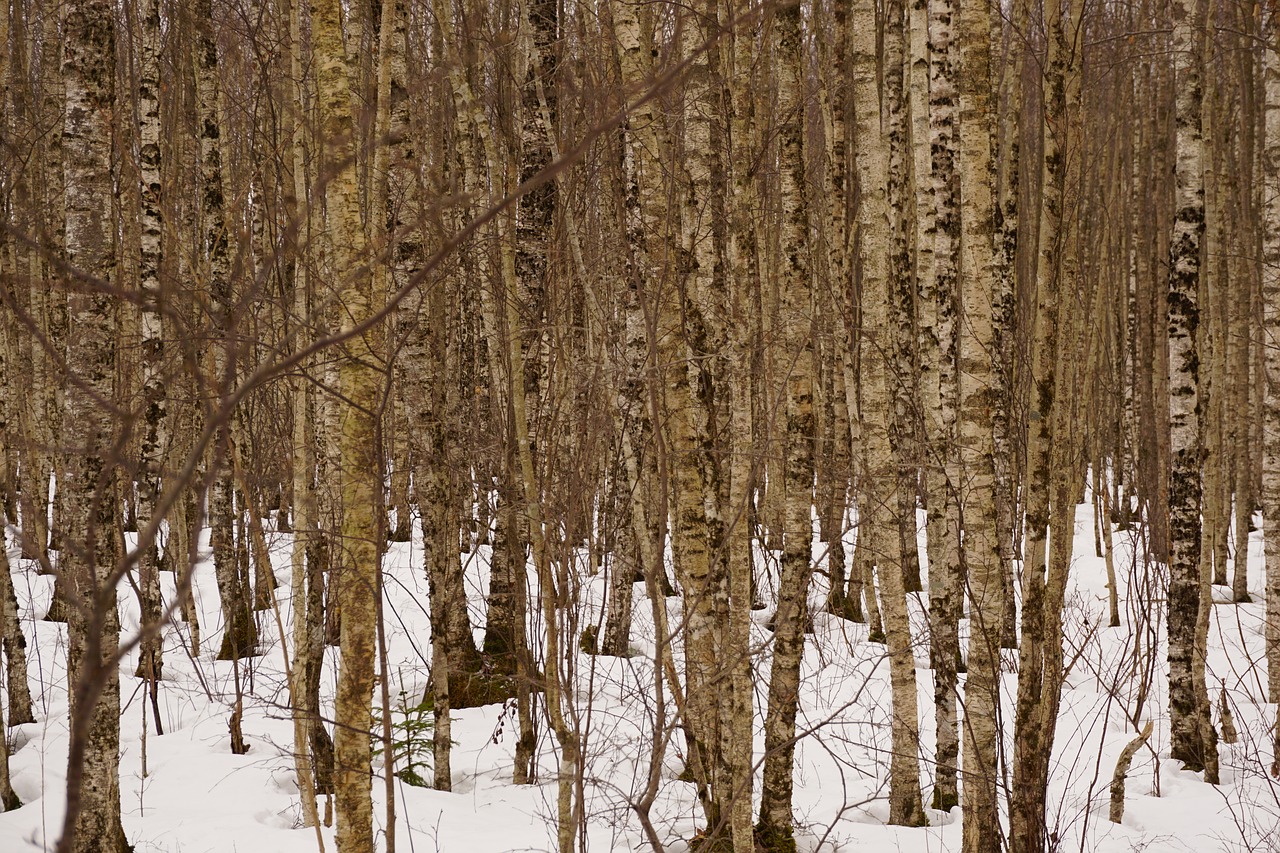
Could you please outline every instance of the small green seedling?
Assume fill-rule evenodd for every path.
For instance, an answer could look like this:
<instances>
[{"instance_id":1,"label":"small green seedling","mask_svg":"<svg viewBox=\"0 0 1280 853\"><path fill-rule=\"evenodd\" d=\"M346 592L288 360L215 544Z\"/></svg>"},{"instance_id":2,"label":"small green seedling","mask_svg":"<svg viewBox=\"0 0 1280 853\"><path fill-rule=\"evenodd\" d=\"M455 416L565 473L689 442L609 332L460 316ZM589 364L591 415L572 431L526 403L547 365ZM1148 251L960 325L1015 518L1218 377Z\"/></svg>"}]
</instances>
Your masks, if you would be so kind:
<instances>
[{"instance_id":1,"label":"small green seedling","mask_svg":"<svg viewBox=\"0 0 1280 853\"><path fill-rule=\"evenodd\" d=\"M427 700L410 707L406 690L400 689L397 707L392 709L392 764L396 778L411 786L429 788L432 783L422 774L430 772L434 741L434 724L432 706ZM380 737L375 737L373 744L373 758L382 755L384 743ZM375 708L374 732L380 730L380 709Z\"/></svg>"}]
</instances>

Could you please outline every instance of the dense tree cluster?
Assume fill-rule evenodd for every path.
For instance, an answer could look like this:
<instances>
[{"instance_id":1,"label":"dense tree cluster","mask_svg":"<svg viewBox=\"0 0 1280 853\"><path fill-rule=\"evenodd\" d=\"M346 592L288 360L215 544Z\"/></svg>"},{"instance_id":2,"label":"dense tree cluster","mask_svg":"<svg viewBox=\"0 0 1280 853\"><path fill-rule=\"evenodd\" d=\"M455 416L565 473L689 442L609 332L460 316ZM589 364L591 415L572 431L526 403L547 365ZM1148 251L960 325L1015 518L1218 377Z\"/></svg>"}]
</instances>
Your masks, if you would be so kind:
<instances>
[{"instance_id":1,"label":"dense tree cluster","mask_svg":"<svg viewBox=\"0 0 1280 853\"><path fill-rule=\"evenodd\" d=\"M126 851L119 791L120 661L133 652L153 705L165 669L160 634L183 619L194 655L202 642L190 584L201 529L208 527L224 624L219 659L252 657L277 596L266 535L292 533L289 682L298 788L307 825L318 825L317 797L333 794L340 853L374 850L370 714L387 700L380 561L386 543L420 532L430 592L434 786L450 788L450 709L510 700L518 709L514 784L534 779L537 725L549 728L558 758L558 845L562 853L579 845L585 732L573 685L582 654L630 655L635 583L653 614L656 729L675 727L704 818L703 849L793 851L792 779L803 654L813 606L869 626L867 642L884 644L892 679L889 822L923 826L927 810L962 807L966 852L1047 850L1046 799L1065 662L1063 616L1077 506L1088 492L1105 520L1146 529L1150 565L1167 567L1170 756L1217 782L1217 742L1204 668L1214 583L1250 599L1245 560L1234 558L1260 507L1266 520L1268 689L1280 697L1280 23L1275 6L1224 0L964 0L642 3L629 0L3 0L0 16L0 501L23 556L59 585L48 619L68 622L72 736L61 851ZM10 725L34 720L10 561L0 548L0 609ZM932 789L922 790L914 642L928 642L937 737ZM470 624L460 554L484 547L491 567L484 626ZM575 596L582 571L609 577L602 624L582 624ZM754 690L751 610L769 609L769 684ZM630 806L659 850L650 818L667 739L654 734L648 786ZM333 719L319 702L326 643L342 649ZM1013 799L1001 825L1001 737L1011 731ZM999 712L1001 659L1019 673L1012 720ZM142 628L121 634L116 596L138 596ZM929 615L927 638L913 637L908 606L917 595ZM1135 732L1156 713L1143 694L1125 711ZM0 797L15 802L0 737ZM761 582L760 555L776 555L777 584ZM174 572L177 596L161 596L161 572ZM231 745L244 751L236 707Z\"/></svg>"}]
</instances>

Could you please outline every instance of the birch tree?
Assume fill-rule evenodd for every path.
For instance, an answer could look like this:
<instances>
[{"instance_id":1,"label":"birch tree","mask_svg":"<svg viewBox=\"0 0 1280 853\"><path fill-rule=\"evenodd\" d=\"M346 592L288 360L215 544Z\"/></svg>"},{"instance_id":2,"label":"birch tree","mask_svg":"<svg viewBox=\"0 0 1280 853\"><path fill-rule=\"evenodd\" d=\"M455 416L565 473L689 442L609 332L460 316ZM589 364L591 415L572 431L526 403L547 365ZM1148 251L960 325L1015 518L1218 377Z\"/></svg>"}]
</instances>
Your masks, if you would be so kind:
<instances>
[{"instance_id":1,"label":"birch tree","mask_svg":"<svg viewBox=\"0 0 1280 853\"><path fill-rule=\"evenodd\" d=\"M122 549L114 499L116 469L109 456L116 437L110 407L115 369L115 307L109 288L115 280L110 139L115 87L116 34L111 3L83 0L67 5L63 78L67 98L64 131L67 257L84 279L67 295L67 311L76 332L67 340L67 372L76 378L66 391L69 452L61 485L66 494L67 518L59 569L68 580L74 598L68 613L68 661L71 690L71 736L67 777L67 806L58 849L64 853L124 853L130 849L121 822L119 767L120 727L120 688L118 662L119 622L116 607L116 566Z\"/></svg>"},{"instance_id":2,"label":"birch tree","mask_svg":"<svg viewBox=\"0 0 1280 853\"><path fill-rule=\"evenodd\" d=\"M765 726L765 759L760 816L756 831L768 851L794 850L791 809L796 717L799 706L799 676L804 647L808 588L812 570L812 518L814 470L814 375L813 324L809 258L806 248L807 216L805 193L804 106L805 79L800 9L798 5L777 8L773 19L774 55L778 65L778 109L784 120L780 141L782 224L782 308L781 327L788 353L782 362L787 365L785 384L786 442L784 547L774 628L773 661Z\"/></svg>"},{"instance_id":3,"label":"birch tree","mask_svg":"<svg viewBox=\"0 0 1280 853\"><path fill-rule=\"evenodd\" d=\"M956 351L957 290L960 242L960 199L956 165L957 51L953 33L955 7L951 0L937 0L929 5L929 73L927 145L930 151L928 193L920 218L933 226L922 234L922 240L933 243L928 257L921 253L922 266L917 268L921 378L930 464L925 474L927 505L926 533L929 574L930 654L933 671L937 769L932 806L944 810L959 804L956 776L960 744L956 700L957 670L960 660L959 621L963 608L964 587L959 537L959 462L955 441L957 412Z\"/></svg>"},{"instance_id":4,"label":"birch tree","mask_svg":"<svg viewBox=\"0 0 1280 853\"><path fill-rule=\"evenodd\" d=\"M1048 843L1044 811L1062 675L1062 617L1075 515L1075 446L1068 426L1075 393L1070 376L1061 376L1078 357L1068 331L1070 295L1076 284L1074 254L1080 161L1081 68L1083 60L1081 5L1050 2L1045 5L1047 45L1043 90L1045 131L1042 144L1041 181L1031 367L1034 413L1029 419L1026 473L1026 558L1023 580L1023 612L1015 722L1014 778L1026 793L1011 806L1011 836L1017 850L1041 850Z\"/></svg>"},{"instance_id":5,"label":"birch tree","mask_svg":"<svg viewBox=\"0 0 1280 853\"><path fill-rule=\"evenodd\" d=\"M1168 506L1170 581L1168 611L1171 756L1190 770L1205 770L1206 779L1217 782L1216 737L1211 727L1199 633L1207 629L1209 580L1201 577L1201 542L1200 415L1197 335L1199 323L1200 253L1204 227L1203 141L1201 135L1201 107L1205 11L1203 3L1175 0L1171 5L1173 29L1173 64L1176 99L1176 209L1170 255L1168 289L1168 348L1170 463Z\"/></svg>"},{"instance_id":6,"label":"birch tree","mask_svg":"<svg viewBox=\"0 0 1280 853\"><path fill-rule=\"evenodd\" d=\"M1264 411L1266 440L1263 450L1263 499L1267 587L1266 592L1266 647L1268 666L1268 699L1273 702L1280 698L1280 15L1272 8L1264 20L1264 104L1263 169L1265 207L1262 279L1264 312L1261 346L1265 353ZM1280 745L1280 732L1275 742Z\"/></svg>"},{"instance_id":7,"label":"birch tree","mask_svg":"<svg viewBox=\"0 0 1280 853\"><path fill-rule=\"evenodd\" d=\"M964 786L963 843L966 853L1000 850L996 794L1000 655L1004 603L996 517L992 422L998 395L994 393L992 306L997 284L993 264L994 210L991 135L992 126L989 21L984 0L960 0L957 37L959 57L959 137L957 170L959 174L961 227L960 254L962 321L957 364L960 381L958 431L960 460L967 489L963 497L965 528L964 552L968 567L968 588L971 604L963 737Z\"/></svg>"},{"instance_id":8,"label":"birch tree","mask_svg":"<svg viewBox=\"0 0 1280 853\"><path fill-rule=\"evenodd\" d=\"M888 321L889 292L888 243L890 228L887 194L888 144L882 128L876 70L875 4L860 1L851 8L852 92L857 125L855 136L858 147L856 166L861 195L859 218L862 264L862 324L863 438L866 443L867 500L859 505L859 549L870 543L874 549L890 663L893 705L890 810L890 823L915 826L926 822L920 793L915 671L901 567L901 539L894 515L896 507L896 467L889 432L894 415L890 357L894 346L885 331L892 327Z\"/></svg>"},{"instance_id":9,"label":"birch tree","mask_svg":"<svg viewBox=\"0 0 1280 853\"><path fill-rule=\"evenodd\" d=\"M377 334L368 321L375 308L366 249L366 236L360 215L355 152L356 140L350 101L351 57L344 46L342 9L337 0L321 0L313 4L312 29L314 60L316 64L322 174L330 175L324 191L331 235L332 268L339 279L343 310L342 331L349 335L339 362L341 405L338 478L343 511L341 535L333 569L342 611L341 652L336 701L335 778L338 850L343 853L373 850L370 725L374 679L376 598L380 593L380 532L377 518L381 513L376 416L379 387Z\"/></svg>"},{"instance_id":10,"label":"birch tree","mask_svg":"<svg viewBox=\"0 0 1280 853\"><path fill-rule=\"evenodd\" d=\"M139 82L139 151L141 186L139 283L141 302L143 429L140 446L138 502L138 527L144 531L152 520L160 490L165 448L168 442L168 414L164 380L165 352L163 316L166 304L160 278L163 229L163 215L161 206L160 83L161 16L159 0L147 0L139 7L141 31ZM159 554L154 546L139 555L140 612L145 621L157 622L160 614ZM145 677L158 680L163 671L161 634L157 633L143 640L137 671Z\"/></svg>"}]
</instances>

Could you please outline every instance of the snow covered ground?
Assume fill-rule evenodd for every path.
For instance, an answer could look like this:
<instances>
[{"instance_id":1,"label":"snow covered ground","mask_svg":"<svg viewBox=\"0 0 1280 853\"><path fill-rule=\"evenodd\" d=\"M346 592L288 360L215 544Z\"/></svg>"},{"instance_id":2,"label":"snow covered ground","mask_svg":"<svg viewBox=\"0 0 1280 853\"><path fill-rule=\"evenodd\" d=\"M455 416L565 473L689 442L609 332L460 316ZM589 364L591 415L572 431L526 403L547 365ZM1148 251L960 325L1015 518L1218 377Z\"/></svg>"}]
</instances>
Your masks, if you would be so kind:
<instances>
[{"instance_id":1,"label":"snow covered ground","mask_svg":"<svg viewBox=\"0 0 1280 853\"><path fill-rule=\"evenodd\" d=\"M1214 788L1168 759L1162 601L1137 597L1144 571L1132 530L1115 532L1122 628L1107 628L1106 563L1093 555L1093 511L1081 505L1066 617L1069 671L1055 743L1049 818L1061 850L1134 851L1280 850L1280 783L1268 777L1275 706L1261 703L1265 694L1262 540L1256 532L1248 543L1252 605L1231 605L1227 588L1215 588L1207 684L1215 704L1223 688L1240 736L1234 745L1221 744L1222 784ZM216 660L221 620L211 560L197 566L195 585L203 636L200 656L190 657L181 624L166 633L164 678L159 693L163 737L144 718L144 695L131 658L122 665L121 792L125 832L138 852L315 851L316 832L300 827L280 633L274 615L261 613L262 655L238 664L246 702L243 731L252 748L243 756L230 754L227 721L235 698L236 666ZM818 614L807 644L798 728L813 731L796 750L795 807L801 850L945 851L960 847L960 812L929 812L929 828L886 827L889 730L888 667L883 646L866 643L866 627ZM511 712L495 705L454 712L453 792L446 794L396 782L397 846L401 852L554 850L555 760L546 728L542 725L540 783L519 788L510 783L516 724ZM587 847L596 851L649 849L628 803L644 789L652 715L652 625L642 586L637 586L633 645L640 654L626 659L577 656L579 726L587 731ZM65 626L41 621L53 584L10 551L29 650L31 685L38 721L9 731L13 785L25 805L0 817L0 853L53 849L62 819L68 741ZM410 706L420 697L429 672L429 621L420 542L392 545L386 559L392 706L402 689ZM701 823L692 785L676 780L681 764L676 740L651 814L667 851L682 852ZM1124 824L1108 822L1109 785L1117 756L1148 718L1155 722L1152 750L1139 751L1129 775ZM925 619L915 604L923 782L927 801L931 784L932 708ZM758 613L752 641L765 649L757 658L757 759L762 751L762 713L768 668L766 614ZM481 547L466 565L474 624L482 624L488 549ZM283 624L288 632L289 536L272 535ZM598 621L604 578L581 575L582 624ZM1009 659L1004 680L1005 747L1011 756L1012 700L1017 686ZM337 651L330 650L321 694L331 709ZM122 592L120 608L125 631L137 626L137 602ZM374 786L375 822L384 818L381 760ZM1140 720L1130 720L1144 676L1153 660ZM1155 657L1149 655L1148 631L1161 632ZM324 829L325 850L334 850L333 829ZM163 575L167 595L172 593L172 575ZM678 598L667 601L676 619Z\"/></svg>"}]
</instances>

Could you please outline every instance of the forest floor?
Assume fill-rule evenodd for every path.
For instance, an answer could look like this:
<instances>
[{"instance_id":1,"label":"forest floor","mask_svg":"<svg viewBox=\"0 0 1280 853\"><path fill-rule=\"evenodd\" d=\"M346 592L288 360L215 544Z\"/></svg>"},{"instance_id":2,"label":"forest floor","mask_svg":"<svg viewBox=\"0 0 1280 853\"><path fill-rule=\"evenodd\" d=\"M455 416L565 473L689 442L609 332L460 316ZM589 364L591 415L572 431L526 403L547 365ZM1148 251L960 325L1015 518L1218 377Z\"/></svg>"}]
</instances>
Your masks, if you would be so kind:
<instances>
[{"instance_id":1,"label":"forest floor","mask_svg":"<svg viewBox=\"0 0 1280 853\"><path fill-rule=\"evenodd\" d=\"M1256 531L1249 540L1250 605L1232 605L1228 588L1215 586L1207 677L1216 723L1223 689L1240 739L1220 746L1222 784L1213 787L1169 758L1162 598L1157 580L1145 573L1137 531L1115 531L1114 563L1119 582L1121 628L1107 628L1106 562L1094 555L1093 510L1081 505L1065 617L1069 671L1058 722L1050 792L1050 825L1063 851L1280 851L1280 783L1268 776L1275 705L1265 705L1262 539ZM316 831L303 828L291 754L292 734L278 621L270 611L260 614L261 655L235 664L213 660L222 635L217 590L207 548L194 580L202 627L201 654L191 657L187 628L179 622L167 630L159 706L164 735L157 736L132 655L122 663L121 791L125 832L138 853L317 851ZM889 674L883 645L868 644L866 626L817 613L806 647L798 728L812 733L798 744L795 769L795 806L800 850L945 851L960 848L960 812L929 811L929 828L888 827ZM396 782L397 850L415 853L554 850L555 758L546 725L540 726L540 778L534 786L511 785L516 724L513 710L496 705L454 712L451 794ZM586 732L586 840L589 851L649 850L630 804L645 788L654 706L652 668L653 628L642 586L637 584L632 658L576 656L578 725ZM53 584L10 551L28 648L37 722L9 730L13 786L25 805L0 817L0 853L54 849L62 820L68 742L65 625L43 622ZM420 539L391 545L387 558L387 629L393 709L417 705L428 679L430 634ZM694 787L680 780L679 737L669 748L652 819L668 853L682 853L701 824ZM927 629L919 593L913 599L925 802L931 793L933 732ZM1124 823L1108 822L1109 789L1116 758L1146 720L1155 722L1149 749L1139 750L1129 773ZM769 666L767 611L755 613L757 761L762 754L762 713ZM464 556L474 624L483 625L488 547ZM283 630L289 630L290 535L272 534ZM581 573L579 625L598 623L605 578ZM239 680L244 693L247 755L232 755L227 725ZM1012 750L1013 657L1003 678L1005 751ZM374 789L376 830L386 818L382 760L377 759ZM137 601L124 589L119 606L125 633L137 628ZM338 654L330 649L321 691L331 710ZM776 574L776 554L758 563L766 595ZM819 575L810 600L818 606L826 595ZM1149 687L1137 721L1132 719L1144 681ZM322 831L324 850L335 850L332 827ZM670 598L672 625L678 622L679 599ZM173 575L164 574L165 594L173 595ZM823 558L827 545L814 541L815 558ZM392 719L402 723L413 716L397 710Z\"/></svg>"}]
</instances>

